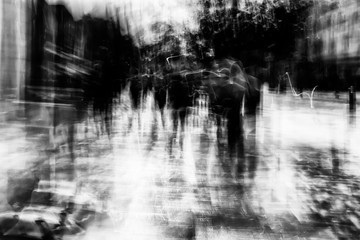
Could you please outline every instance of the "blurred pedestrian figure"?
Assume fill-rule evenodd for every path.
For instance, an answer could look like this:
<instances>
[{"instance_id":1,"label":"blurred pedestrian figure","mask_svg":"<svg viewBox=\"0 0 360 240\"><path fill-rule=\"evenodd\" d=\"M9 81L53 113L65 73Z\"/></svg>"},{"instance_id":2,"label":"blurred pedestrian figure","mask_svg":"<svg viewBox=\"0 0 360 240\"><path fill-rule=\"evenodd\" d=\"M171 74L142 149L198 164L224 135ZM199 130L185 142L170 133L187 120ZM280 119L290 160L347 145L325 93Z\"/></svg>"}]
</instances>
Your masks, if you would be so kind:
<instances>
[{"instance_id":1,"label":"blurred pedestrian figure","mask_svg":"<svg viewBox=\"0 0 360 240\"><path fill-rule=\"evenodd\" d=\"M349 89L349 107L350 111L354 112L356 109L356 94L354 86L350 86Z\"/></svg>"},{"instance_id":2,"label":"blurred pedestrian figure","mask_svg":"<svg viewBox=\"0 0 360 240\"><path fill-rule=\"evenodd\" d=\"M338 174L340 170L340 160L338 156L338 150L334 147L332 147L331 150L332 166L333 175L334 174Z\"/></svg>"},{"instance_id":3,"label":"blurred pedestrian figure","mask_svg":"<svg viewBox=\"0 0 360 240\"><path fill-rule=\"evenodd\" d=\"M166 103L167 91L167 85L166 78L165 78L162 76L157 76L155 75L153 79L154 79L154 84L153 82L154 90L154 95L155 103L159 110L160 110L162 124L164 128L165 126L165 120L164 111Z\"/></svg>"},{"instance_id":4,"label":"blurred pedestrian figure","mask_svg":"<svg viewBox=\"0 0 360 240\"><path fill-rule=\"evenodd\" d=\"M246 143L246 154L245 158L248 165L249 176L251 179L255 176L255 172L257 167L257 161L258 163L257 154L256 139L257 117L259 113L259 107L261 99L261 81L257 78L246 73L244 68L242 68L247 84L247 89L245 93L244 114L247 128ZM243 168L246 166L240 166Z\"/></svg>"},{"instance_id":5,"label":"blurred pedestrian figure","mask_svg":"<svg viewBox=\"0 0 360 240\"><path fill-rule=\"evenodd\" d=\"M338 66L334 63L333 65L332 63L329 69L329 77L330 83L334 86L335 92L334 94L336 99L339 99L340 95L339 93L340 91L341 85L340 78L338 74L337 67Z\"/></svg>"},{"instance_id":6,"label":"blurred pedestrian figure","mask_svg":"<svg viewBox=\"0 0 360 240\"><path fill-rule=\"evenodd\" d=\"M172 154L172 149L173 141L176 139L179 121L180 123L180 130L179 135L180 150L183 151L183 135L185 128L185 121L187 113L187 108L190 104L190 95L188 86L182 75L180 73L176 73L169 76L169 88L168 93L169 103L172 110L172 119L173 125L172 134L169 141L170 147L170 154Z\"/></svg>"}]
</instances>

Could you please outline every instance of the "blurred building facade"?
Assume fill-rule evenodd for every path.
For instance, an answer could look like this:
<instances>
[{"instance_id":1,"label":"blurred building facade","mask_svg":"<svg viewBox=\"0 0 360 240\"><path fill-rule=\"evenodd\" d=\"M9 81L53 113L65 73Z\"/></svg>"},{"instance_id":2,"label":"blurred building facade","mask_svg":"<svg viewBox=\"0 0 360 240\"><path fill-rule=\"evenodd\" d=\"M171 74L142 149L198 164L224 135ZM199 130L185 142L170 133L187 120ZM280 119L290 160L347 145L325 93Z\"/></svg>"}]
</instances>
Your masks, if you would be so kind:
<instances>
[{"instance_id":1,"label":"blurred building facade","mask_svg":"<svg viewBox=\"0 0 360 240\"><path fill-rule=\"evenodd\" d=\"M325 9L320 4L314 7L311 18L311 38L315 40L320 40L322 45L319 50L315 51L316 45L314 40L310 54L315 58L314 54L319 54L326 59L335 59L358 58L360 55L360 2L356 0L345 0L343 1L339 1L337 5L334 4L330 9Z\"/></svg>"},{"instance_id":2,"label":"blurred building facade","mask_svg":"<svg viewBox=\"0 0 360 240\"><path fill-rule=\"evenodd\" d=\"M352 85L356 86L360 73L360 2L357 0L343 0L341 1L334 1L325 3L320 1L315 4L309 17L309 30L306 49L309 61L322 65L321 68L316 65L318 69L323 69L323 74L319 74L327 81L331 81L337 78L333 78L329 75L337 74L339 79L339 83L328 83L328 85L339 89L344 90ZM321 83L321 78L316 80Z\"/></svg>"},{"instance_id":3,"label":"blurred building facade","mask_svg":"<svg viewBox=\"0 0 360 240\"><path fill-rule=\"evenodd\" d=\"M27 35L28 34L27 30L30 24L28 12L29 10L29 6L28 1L24 0L12 1L14 0L2 0L0 3L0 68L0 99L7 99L18 100L24 98L24 89L26 76L27 72L28 62L27 50L28 46Z\"/></svg>"}]
</instances>

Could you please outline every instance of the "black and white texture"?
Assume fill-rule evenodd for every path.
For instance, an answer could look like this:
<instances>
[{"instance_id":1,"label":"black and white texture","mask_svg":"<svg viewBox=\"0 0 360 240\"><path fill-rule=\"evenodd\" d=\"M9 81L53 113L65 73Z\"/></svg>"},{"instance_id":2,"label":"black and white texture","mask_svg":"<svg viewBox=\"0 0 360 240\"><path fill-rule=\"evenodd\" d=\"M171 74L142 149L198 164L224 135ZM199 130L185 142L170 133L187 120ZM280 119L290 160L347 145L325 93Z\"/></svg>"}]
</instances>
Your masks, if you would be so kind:
<instances>
[{"instance_id":1,"label":"black and white texture","mask_svg":"<svg viewBox=\"0 0 360 240\"><path fill-rule=\"evenodd\" d=\"M0 8L0 239L78 239L82 240L105 239L358 239L360 235L360 152L358 144L360 134L356 107L360 76L360 3L355 0L117 0L1 0Z\"/></svg>"}]
</instances>

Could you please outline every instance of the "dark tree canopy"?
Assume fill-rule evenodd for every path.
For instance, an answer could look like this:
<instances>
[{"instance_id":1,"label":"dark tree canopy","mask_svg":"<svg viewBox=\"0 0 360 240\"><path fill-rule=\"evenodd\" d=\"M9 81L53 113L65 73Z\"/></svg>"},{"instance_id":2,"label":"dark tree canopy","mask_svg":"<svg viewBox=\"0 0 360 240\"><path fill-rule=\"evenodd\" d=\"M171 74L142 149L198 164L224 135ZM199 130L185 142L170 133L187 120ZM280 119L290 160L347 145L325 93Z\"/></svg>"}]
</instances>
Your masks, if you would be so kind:
<instances>
[{"instance_id":1,"label":"dark tree canopy","mask_svg":"<svg viewBox=\"0 0 360 240\"><path fill-rule=\"evenodd\" d=\"M233 2L232 8L225 8L224 1L218 0L213 7L209 1L203 2L203 10L199 15L200 30L198 35L200 39L201 44L195 43L196 39L192 38L190 44L196 53L200 52L198 48L212 48L215 52L215 57L220 58L229 55L241 59L249 65L263 61L265 53L271 51L279 59L283 59L291 57L295 49L295 41L297 37L301 37L305 35L308 12L313 5L313 1L306 1L294 0L287 4L280 1L264 1L261 3L253 1L245 1L245 8L238 9L237 1ZM214 7L214 11L209 10ZM199 58L203 57L199 54Z\"/></svg>"}]
</instances>

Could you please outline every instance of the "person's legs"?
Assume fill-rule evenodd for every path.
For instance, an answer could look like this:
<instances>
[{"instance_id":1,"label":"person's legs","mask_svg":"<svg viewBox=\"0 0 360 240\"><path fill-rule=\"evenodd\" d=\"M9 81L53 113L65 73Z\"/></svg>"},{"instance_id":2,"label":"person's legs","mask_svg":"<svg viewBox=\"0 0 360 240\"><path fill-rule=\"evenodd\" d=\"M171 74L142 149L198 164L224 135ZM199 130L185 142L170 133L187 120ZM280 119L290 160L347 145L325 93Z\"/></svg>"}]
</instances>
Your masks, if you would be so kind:
<instances>
[{"instance_id":1,"label":"person's legs","mask_svg":"<svg viewBox=\"0 0 360 240\"><path fill-rule=\"evenodd\" d=\"M180 138L179 140L181 152L183 149L183 145L185 130L185 126L186 112L186 108L183 108L179 110L180 127L181 128L180 130L180 134L179 138Z\"/></svg>"},{"instance_id":2,"label":"person's legs","mask_svg":"<svg viewBox=\"0 0 360 240\"><path fill-rule=\"evenodd\" d=\"M172 155L172 153L173 143L176 138L178 125L178 111L176 110L172 110L171 114L172 118L172 127L169 139L169 154Z\"/></svg>"}]
</instances>

